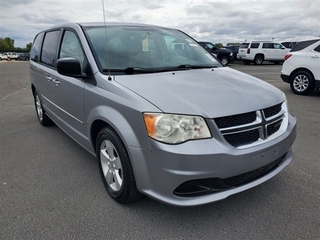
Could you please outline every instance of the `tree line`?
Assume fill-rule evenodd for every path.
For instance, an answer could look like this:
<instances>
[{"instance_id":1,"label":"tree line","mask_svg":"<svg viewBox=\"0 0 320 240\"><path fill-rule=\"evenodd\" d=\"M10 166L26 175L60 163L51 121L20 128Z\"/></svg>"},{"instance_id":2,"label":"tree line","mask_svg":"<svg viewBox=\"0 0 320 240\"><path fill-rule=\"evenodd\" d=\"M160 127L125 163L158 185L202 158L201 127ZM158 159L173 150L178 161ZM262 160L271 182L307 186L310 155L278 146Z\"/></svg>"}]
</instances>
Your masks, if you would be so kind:
<instances>
[{"instance_id":1,"label":"tree line","mask_svg":"<svg viewBox=\"0 0 320 240\"><path fill-rule=\"evenodd\" d=\"M31 42L27 43L25 48L15 47L14 44L15 40L9 37L4 37L6 38L0 38L0 52L30 52L32 44Z\"/></svg>"}]
</instances>

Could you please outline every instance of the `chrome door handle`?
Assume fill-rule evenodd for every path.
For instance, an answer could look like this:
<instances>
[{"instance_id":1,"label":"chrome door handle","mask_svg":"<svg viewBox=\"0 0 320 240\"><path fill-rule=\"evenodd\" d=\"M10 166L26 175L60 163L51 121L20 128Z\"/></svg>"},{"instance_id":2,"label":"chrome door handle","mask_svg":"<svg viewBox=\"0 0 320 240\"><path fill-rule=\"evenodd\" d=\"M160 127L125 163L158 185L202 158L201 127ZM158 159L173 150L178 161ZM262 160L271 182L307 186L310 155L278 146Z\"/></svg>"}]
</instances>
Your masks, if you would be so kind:
<instances>
[{"instance_id":1,"label":"chrome door handle","mask_svg":"<svg viewBox=\"0 0 320 240\"><path fill-rule=\"evenodd\" d=\"M51 82L53 80L52 77L48 76L46 76L46 80L47 78L48 82Z\"/></svg>"},{"instance_id":2,"label":"chrome door handle","mask_svg":"<svg viewBox=\"0 0 320 240\"><path fill-rule=\"evenodd\" d=\"M60 81L56 79L52 79L52 81L56 84L54 85L59 86L60 85Z\"/></svg>"},{"instance_id":3,"label":"chrome door handle","mask_svg":"<svg viewBox=\"0 0 320 240\"><path fill-rule=\"evenodd\" d=\"M312 58L319 58L319 56L315 55L313 56L310 57Z\"/></svg>"}]
</instances>

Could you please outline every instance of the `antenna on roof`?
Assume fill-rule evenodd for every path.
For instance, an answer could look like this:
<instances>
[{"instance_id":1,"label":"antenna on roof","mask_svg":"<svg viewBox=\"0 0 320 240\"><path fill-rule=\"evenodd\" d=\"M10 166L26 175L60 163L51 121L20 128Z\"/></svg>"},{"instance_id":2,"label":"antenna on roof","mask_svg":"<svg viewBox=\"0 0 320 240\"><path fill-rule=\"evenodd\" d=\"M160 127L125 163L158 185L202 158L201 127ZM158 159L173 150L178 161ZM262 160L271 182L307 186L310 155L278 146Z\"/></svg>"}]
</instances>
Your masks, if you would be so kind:
<instances>
[{"instance_id":1,"label":"antenna on roof","mask_svg":"<svg viewBox=\"0 0 320 240\"><path fill-rule=\"evenodd\" d=\"M103 13L104 23L105 35L106 41L106 45L107 45L108 40L107 39L107 29L106 29L107 27L106 22L105 11L104 4L104 0L102 0ZM110 72L109 63L109 57L108 50L108 46L106 46L107 63L108 71L108 80L110 81L112 80Z\"/></svg>"}]
</instances>

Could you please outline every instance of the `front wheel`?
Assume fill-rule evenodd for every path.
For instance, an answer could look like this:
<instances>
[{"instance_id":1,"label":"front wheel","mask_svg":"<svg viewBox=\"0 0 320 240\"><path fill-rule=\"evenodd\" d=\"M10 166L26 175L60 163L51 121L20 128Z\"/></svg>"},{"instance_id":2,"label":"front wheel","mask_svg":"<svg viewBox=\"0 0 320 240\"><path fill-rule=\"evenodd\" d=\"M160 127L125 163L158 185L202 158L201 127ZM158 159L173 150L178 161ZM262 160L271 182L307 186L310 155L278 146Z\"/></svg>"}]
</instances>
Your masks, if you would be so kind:
<instances>
[{"instance_id":1,"label":"front wheel","mask_svg":"<svg viewBox=\"0 0 320 240\"><path fill-rule=\"evenodd\" d=\"M312 92L315 88L315 83L314 78L309 72L305 71L299 71L292 76L290 83L291 90L296 94L302 95L306 95Z\"/></svg>"},{"instance_id":2,"label":"front wheel","mask_svg":"<svg viewBox=\"0 0 320 240\"><path fill-rule=\"evenodd\" d=\"M141 197L141 193L137 189L135 180L132 168L130 159L128 154L123 143L118 135L115 131L111 129L106 127L100 131L97 140L96 150L99 166L100 172L102 179L104 185L109 195L116 201L120 203L129 203L134 201Z\"/></svg>"}]
</instances>

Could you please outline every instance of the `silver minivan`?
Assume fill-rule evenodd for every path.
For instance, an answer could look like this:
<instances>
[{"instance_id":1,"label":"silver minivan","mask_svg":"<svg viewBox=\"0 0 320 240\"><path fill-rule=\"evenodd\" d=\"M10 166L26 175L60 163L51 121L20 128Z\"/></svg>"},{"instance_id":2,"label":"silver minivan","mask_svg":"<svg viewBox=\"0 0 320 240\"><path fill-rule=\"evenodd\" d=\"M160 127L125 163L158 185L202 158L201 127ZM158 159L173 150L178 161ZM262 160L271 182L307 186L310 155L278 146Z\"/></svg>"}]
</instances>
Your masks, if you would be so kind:
<instances>
[{"instance_id":1,"label":"silver minivan","mask_svg":"<svg viewBox=\"0 0 320 240\"><path fill-rule=\"evenodd\" d=\"M37 116L41 125L48 126L54 123L79 144L97 158L103 183L110 196L119 203L129 203L144 195L172 205L189 206L213 202L258 185L275 176L291 162L293 158L291 147L296 137L296 119L288 111L286 98L283 92L261 80L224 66L191 37L179 30L145 24L103 23L70 23L52 27L36 35L30 55L30 67L31 85Z\"/></svg>"}]
</instances>

